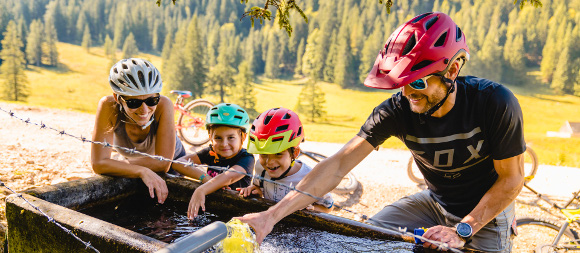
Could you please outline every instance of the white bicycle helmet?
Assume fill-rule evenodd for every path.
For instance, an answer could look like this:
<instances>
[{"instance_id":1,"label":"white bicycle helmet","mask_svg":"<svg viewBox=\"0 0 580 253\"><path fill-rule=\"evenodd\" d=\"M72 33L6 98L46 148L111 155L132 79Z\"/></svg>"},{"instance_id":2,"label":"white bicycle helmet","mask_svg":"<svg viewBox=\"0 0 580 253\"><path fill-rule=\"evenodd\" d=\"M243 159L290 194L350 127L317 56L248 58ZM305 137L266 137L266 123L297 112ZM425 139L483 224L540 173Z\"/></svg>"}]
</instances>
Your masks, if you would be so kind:
<instances>
[{"instance_id":1,"label":"white bicycle helmet","mask_svg":"<svg viewBox=\"0 0 580 253\"><path fill-rule=\"evenodd\" d=\"M138 58L131 58L129 59L123 59L116 63L110 70L109 82L114 94L130 96L137 96L158 93L160 93L162 88L162 81L158 70L148 61Z\"/></svg>"}]
</instances>

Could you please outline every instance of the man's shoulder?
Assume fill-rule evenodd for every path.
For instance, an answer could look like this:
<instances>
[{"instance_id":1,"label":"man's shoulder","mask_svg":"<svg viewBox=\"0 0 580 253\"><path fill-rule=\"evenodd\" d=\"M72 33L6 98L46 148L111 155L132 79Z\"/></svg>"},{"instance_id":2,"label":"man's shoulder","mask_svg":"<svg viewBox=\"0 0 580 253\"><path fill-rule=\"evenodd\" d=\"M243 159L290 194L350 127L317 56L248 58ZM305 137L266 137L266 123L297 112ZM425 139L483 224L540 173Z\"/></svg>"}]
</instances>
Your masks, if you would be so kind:
<instances>
[{"instance_id":1,"label":"man's shoulder","mask_svg":"<svg viewBox=\"0 0 580 253\"><path fill-rule=\"evenodd\" d=\"M462 76L457 79L458 84L462 84L465 88L467 94L473 96L490 96L498 98L505 99L514 95L506 86L496 82L487 79L471 76Z\"/></svg>"}]
</instances>

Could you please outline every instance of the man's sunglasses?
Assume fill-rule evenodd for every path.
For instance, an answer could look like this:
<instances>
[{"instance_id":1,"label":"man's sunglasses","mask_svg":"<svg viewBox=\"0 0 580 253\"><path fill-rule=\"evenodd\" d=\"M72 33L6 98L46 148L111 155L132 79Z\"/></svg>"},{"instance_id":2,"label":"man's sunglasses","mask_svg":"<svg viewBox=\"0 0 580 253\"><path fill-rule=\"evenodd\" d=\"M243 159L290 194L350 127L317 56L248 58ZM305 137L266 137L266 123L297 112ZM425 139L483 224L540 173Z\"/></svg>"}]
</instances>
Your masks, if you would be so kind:
<instances>
[{"instance_id":1,"label":"man's sunglasses","mask_svg":"<svg viewBox=\"0 0 580 253\"><path fill-rule=\"evenodd\" d=\"M413 82L409 84L409 86L416 90L422 90L427 88L428 87L427 83L427 79L435 75L428 75Z\"/></svg>"},{"instance_id":2,"label":"man's sunglasses","mask_svg":"<svg viewBox=\"0 0 580 253\"><path fill-rule=\"evenodd\" d=\"M126 99L121 96L120 96L125 102L126 103L128 108L132 109L136 109L140 107L144 102L147 106L151 107L155 106L158 104L160 100L160 96L156 96L147 98L142 100L143 99Z\"/></svg>"}]
</instances>

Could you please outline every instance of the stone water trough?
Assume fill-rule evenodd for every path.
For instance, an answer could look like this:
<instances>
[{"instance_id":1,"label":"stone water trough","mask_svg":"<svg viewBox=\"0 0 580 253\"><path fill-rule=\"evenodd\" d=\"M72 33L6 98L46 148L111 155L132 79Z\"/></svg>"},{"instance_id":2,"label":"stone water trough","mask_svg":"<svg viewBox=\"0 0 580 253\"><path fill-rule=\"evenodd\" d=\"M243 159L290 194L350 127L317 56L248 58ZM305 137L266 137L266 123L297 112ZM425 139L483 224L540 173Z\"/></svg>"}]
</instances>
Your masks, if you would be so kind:
<instances>
[{"instance_id":1,"label":"stone water trough","mask_svg":"<svg viewBox=\"0 0 580 253\"><path fill-rule=\"evenodd\" d=\"M22 196L83 240L102 252L155 252L169 245L169 244L79 212L81 210L124 199L137 195L148 195L147 189L139 179L131 179L97 176L21 192ZM22 199L14 194L6 198L6 214L8 222L8 252L95 252L62 230ZM302 226L347 236L363 236L375 239L412 242L412 238L407 238L380 228L348 219L327 214L304 211L299 211L285 218L283 222L292 224L292 226ZM206 210L239 210L243 213L257 212L265 210L273 203L269 201L256 198L245 199L228 190L220 190L206 197ZM167 176L166 180L169 191L169 199L187 203L199 183L181 177ZM188 210L182 210L183 214Z\"/></svg>"}]
</instances>

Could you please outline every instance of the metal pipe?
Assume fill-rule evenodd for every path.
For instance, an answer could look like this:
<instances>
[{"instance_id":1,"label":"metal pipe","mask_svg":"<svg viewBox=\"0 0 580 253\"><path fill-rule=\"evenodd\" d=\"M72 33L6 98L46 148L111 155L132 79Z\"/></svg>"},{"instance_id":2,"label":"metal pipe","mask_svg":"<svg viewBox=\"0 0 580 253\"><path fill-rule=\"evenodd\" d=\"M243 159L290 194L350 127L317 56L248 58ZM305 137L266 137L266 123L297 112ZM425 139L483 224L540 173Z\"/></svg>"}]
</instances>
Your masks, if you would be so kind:
<instances>
[{"instance_id":1,"label":"metal pipe","mask_svg":"<svg viewBox=\"0 0 580 253\"><path fill-rule=\"evenodd\" d=\"M157 251L156 253L195 253L202 252L214 245L220 241L227 237L227 229L226 224L220 221L216 221L192 233L183 239L177 242L173 243L162 249Z\"/></svg>"}]
</instances>

